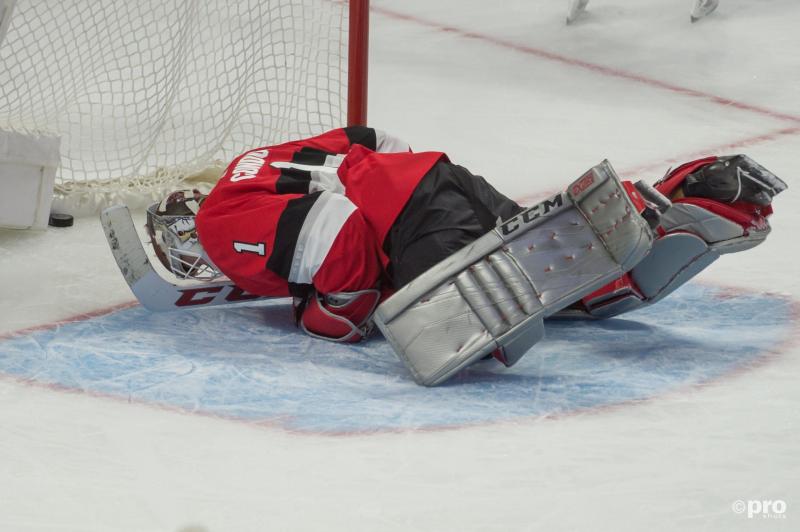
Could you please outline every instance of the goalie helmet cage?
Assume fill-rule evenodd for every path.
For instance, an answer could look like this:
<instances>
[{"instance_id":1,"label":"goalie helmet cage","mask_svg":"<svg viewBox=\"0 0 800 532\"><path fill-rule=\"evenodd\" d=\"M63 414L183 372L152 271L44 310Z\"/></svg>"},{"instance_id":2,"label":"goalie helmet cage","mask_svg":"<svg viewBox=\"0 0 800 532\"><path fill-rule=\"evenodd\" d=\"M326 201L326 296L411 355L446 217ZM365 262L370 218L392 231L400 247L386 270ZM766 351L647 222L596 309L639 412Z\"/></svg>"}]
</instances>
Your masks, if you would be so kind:
<instances>
[{"instance_id":1,"label":"goalie helmet cage","mask_svg":"<svg viewBox=\"0 0 800 532\"><path fill-rule=\"evenodd\" d=\"M62 0L53 3L34 0L0 0L0 5L13 7L5 36L0 42L0 128L30 134L44 133L61 136L61 165L56 177L54 209L75 214L95 213L114 202L141 208L189 182L213 181L231 158L248 149L319 134L330 128L365 124L369 0L136 0Z\"/></svg>"}]
</instances>

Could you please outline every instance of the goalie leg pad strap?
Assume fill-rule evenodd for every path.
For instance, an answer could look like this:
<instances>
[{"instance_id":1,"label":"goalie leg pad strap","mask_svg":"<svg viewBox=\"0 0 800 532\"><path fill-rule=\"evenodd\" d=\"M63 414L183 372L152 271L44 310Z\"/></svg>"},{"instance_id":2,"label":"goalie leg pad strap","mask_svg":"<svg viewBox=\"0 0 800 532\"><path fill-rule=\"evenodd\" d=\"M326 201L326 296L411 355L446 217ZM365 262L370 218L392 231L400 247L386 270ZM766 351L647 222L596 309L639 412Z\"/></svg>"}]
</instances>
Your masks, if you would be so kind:
<instances>
[{"instance_id":1,"label":"goalie leg pad strap","mask_svg":"<svg viewBox=\"0 0 800 532\"><path fill-rule=\"evenodd\" d=\"M419 384L431 386L442 383L461 369L498 349L502 349L504 363L511 366L543 336L542 320L630 269L645 256L652 242L652 233L647 223L638 213L609 164L604 161L571 185L568 190L524 211L438 264L401 289L376 309L375 322Z\"/></svg>"},{"instance_id":2,"label":"goalie leg pad strap","mask_svg":"<svg viewBox=\"0 0 800 532\"><path fill-rule=\"evenodd\" d=\"M687 233L674 233L662 237L655 243L651 252L630 274L647 303L653 303L663 298L685 283L713 262L719 257L719 253L714 250L700 237Z\"/></svg>"},{"instance_id":3,"label":"goalie leg pad strap","mask_svg":"<svg viewBox=\"0 0 800 532\"><path fill-rule=\"evenodd\" d=\"M613 317L659 301L684 284L719 258L720 252L695 235L687 233L675 233L664 236L655 242L651 251L628 275L631 285L616 292L604 293L599 291L584 298L583 304L589 316L602 319ZM581 312L566 312L558 317L584 317Z\"/></svg>"}]
</instances>

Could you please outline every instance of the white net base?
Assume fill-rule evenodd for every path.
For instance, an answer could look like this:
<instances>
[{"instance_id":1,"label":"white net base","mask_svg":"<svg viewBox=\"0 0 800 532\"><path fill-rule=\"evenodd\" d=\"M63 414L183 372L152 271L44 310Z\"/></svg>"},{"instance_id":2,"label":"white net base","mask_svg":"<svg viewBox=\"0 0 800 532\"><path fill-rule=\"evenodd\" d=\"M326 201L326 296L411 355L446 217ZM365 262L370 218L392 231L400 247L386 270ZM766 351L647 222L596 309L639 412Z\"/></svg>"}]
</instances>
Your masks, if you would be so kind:
<instances>
[{"instance_id":1,"label":"white net base","mask_svg":"<svg viewBox=\"0 0 800 532\"><path fill-rule=\"evenodd\" d=\"M67 213L80 216L98 213L107 206L121 204L133 209L142 209L161 200L172 191L187 188L196 188L204 193L208 193L224 171L227 162L219 160L210 163L210 165L195 172L181 172L174 168L143 177L127 177L126 179L70 181L61 180L55 184L52 212Z\"/></svg>"},{"instance_id":2,"label":"white net base","mask_svg":"<svg viewBox=\"0 0 800 532\"><path fill-rule=\"evenodd\" d=\"M0 128L26 132L43 132L61 136L61 166L56 177L56 209L74 214L93 213L110 204L146 205L210 168L216 169L246 149L317 134L344 125L346 117L347 45L348 4L333 0L243 0L236 2L217 0L64 0L48 2L17 0L0 51Z\"/></svg>"}]
</instances>

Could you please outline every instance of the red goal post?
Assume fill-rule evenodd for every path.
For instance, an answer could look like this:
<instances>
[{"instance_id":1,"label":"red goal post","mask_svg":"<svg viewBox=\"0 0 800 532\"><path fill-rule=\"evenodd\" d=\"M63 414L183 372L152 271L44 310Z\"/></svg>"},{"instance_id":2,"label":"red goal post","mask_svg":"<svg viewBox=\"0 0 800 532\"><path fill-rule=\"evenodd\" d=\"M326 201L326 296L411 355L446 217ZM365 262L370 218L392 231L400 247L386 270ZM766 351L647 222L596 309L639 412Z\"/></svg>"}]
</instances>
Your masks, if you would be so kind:
<instances>
[{"instance_id":1,"label":"red goal post","mask_svg":"<svg viewBox=\"0 0 800 532\"><path fill-rule=\"evenodd\" d=\"M369 0L350 0L348 74L348 125L366 125L367 121L368 81L369 20Z\"/></svg>"}]
</instances>

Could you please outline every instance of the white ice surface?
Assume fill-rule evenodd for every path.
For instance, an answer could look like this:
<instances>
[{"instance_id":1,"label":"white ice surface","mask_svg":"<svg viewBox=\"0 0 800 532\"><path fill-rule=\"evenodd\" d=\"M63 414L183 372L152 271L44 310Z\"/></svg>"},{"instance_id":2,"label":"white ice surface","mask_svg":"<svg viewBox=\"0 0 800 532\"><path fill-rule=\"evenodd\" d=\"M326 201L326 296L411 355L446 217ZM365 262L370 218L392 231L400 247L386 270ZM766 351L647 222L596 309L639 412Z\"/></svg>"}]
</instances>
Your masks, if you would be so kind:
<instances>
[{"instance_id":1,"label":"white ice surface","mask_svg":"<svg viewBox=\"0 0 800 532\"><path fill-rule=\"evenodd\" d=\"M800 348L795 339L762 364L702 386L636 404L575 415L441 431L408 430L393 433L341 436L309 435L33 385L0 375L0 531L174 531L193 524L210 531L306 530L800 530ZM791 184L777 200L771 238L756 250L720 260L701 276L703 280L800 297L796 240L800 135L800 5L794 0L723 0L714 15L689 25L690 1L591 0L588 13L571 27L563 26L566 1L374 0L370 81L370 123L408 140L415 149L440 149L517 199L557 188L606 156L623 174L657 178L673 163L710 152L745 152ZM97 221L84 218L71 229L39 233L0 231L0 334L41 325L132 300L111 258ZM783 499L787 505L786 519L749 519L730 510L737 499ZM668 90L654 80L699 92Z\"/></svg>"}]
</instances>

